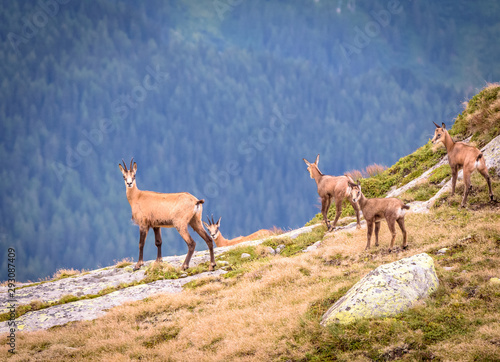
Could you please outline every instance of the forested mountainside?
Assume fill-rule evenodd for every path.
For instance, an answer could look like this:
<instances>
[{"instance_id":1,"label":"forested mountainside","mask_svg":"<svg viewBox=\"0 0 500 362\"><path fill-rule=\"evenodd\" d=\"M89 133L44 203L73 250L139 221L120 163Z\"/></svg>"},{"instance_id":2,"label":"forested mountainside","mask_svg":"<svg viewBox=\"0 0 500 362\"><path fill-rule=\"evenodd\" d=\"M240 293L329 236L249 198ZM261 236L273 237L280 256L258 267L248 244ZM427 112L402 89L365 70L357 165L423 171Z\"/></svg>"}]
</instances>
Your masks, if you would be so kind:
<instances>
[{"instance_id":1,"label":"forested mountainside","mask_svg":"<svg viewBox=\"0 0 500 362\"><path fill-rule=\"evenodd\" d=\"M100 0L91 2L45 0L16 2L2 1L0 13L0 155L3 164L1 176L0 256L9 247L16 248L18 280L44 278L60 268L95 268L126 257L137 258L138 229L130 223L130 211L118 165L123 157L128 165L132 156L138 164L137 184L140 189L168 192L188 191L205 200L204 215L222 216L222 228L228 238L275 226L286 229L302 225L317 212L316 186L309 176L301 159L321 155L320 168L324 173L337 174L376 163L389 165L427 142L433 131L432 121L452 123L466 101L488 82L500 79L497 66L500 2L441 1L431 4L413 1L180 1L117 2ZM186 245L175 231L164 230L164 255L185 253ZM156 252L151 235L145 246L145 258L152 259ZM2 280L6 279L6 260L1 260Z\"/></svg>"}]
</instances>

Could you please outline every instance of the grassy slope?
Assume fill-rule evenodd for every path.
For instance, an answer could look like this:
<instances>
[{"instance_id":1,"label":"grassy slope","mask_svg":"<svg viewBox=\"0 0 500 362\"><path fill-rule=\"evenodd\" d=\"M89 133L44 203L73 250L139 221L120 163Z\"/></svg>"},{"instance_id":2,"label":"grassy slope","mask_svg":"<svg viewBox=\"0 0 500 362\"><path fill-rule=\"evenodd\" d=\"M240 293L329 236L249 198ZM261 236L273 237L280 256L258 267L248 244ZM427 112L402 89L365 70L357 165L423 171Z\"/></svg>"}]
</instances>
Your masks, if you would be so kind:
<instances>
[{"instance_id":1,"label":"grassy slope","mask_svg":"<svg viewBox=\"0 0 500 362\"><path fill-rule=\"evenodd\" d=\"M491 283L491 277L499 277L500 253L500 208L486 203L487 195L481 178L472 182L476 190L469 209L459 209L454 205L461 195L443 201L429 215L410 214L405 218L409 235L409 250L388 254L389 233L385 224L381 229L381 246L366 252L364 248L366 241L365 229L324 235L324 226L296 239L267 242L273 246L283 242L287 247L281 256L269 256L265 245L234 249L224 257L233 270L225 277L205 279L191 284L182 294L155 296L111 310L105 317L89 322L80 322L33 333L17 333L17 355L10 356L4 343L0 348L0 359L21 360L34 359L47 360L90 359L103 360L158 359L179 361L194 360L204 361L225 360L257 361L270 360L318 361L323 360L427 360L500 360L500 285ZM441 286L427 301L394 318L366 320L342 327L323 328L318 324L322 314L350 287L374 267L422 252L429 253L434 259ZM385 186L381 190L406 181L403 174L412 175L427 158L413 154L402 160L379 176L365 180L365 190L376 184ZM300 249L323 238L323 244L316 252L302 253ZM494 180L496 198L500 199L500 181ZM246 251L253 256L243 262L238 256ZM439 255L435 252L444 247L450 248L445 255ZM418 151L435 157L426 150L427 145ZM398 233L397 244L402 242Z\"/></svg>"}]
</instances>

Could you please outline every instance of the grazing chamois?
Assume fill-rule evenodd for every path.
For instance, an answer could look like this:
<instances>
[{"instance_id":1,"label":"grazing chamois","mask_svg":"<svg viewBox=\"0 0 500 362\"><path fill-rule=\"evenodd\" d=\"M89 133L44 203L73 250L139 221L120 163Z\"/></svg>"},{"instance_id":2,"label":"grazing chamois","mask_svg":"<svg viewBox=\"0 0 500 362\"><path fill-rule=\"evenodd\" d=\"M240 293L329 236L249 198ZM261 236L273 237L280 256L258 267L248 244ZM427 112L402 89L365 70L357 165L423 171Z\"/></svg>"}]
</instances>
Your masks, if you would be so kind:
<instances>
[{"instance_id":1,"label":"grazing chamois","mask_svg":"<svg viewBox=\"0 0 500 362\"><path fill-rule=\"evenodd\" d=\"M407 249L407 234L404 222L405 210L411 209L410 207L397 198L374 198L368 199L363 195L359 181L356 183L349 181L350 191L350 196L353 202L358 203L363 213L363 215L367 223L367 242L366 249L370 249L370 242L373 229L373 225L375 222L375 246L379 245L378 235L379 233L381 220L385 219L392 235L391 244L389 250L390 252L393 248L396 235L395 223L397 222L403 234L403 249Z\"/></svg>"},{"instance_id":2,"label":"grazing chamois","mask_svg":"<svg viewBox=\"0 0 500 362\"><path fill-rule=\"evenodd\" d=\"M203 222L205 226L208 230L210 235L214 241L217 247L229 246L237 244L242 242L261 239L265 237L273 235L273 231L262 229L247 236L240 236L229 240L223 237L220 231L220 226L221 216L216 223L212 215L211 221L207 215L208 223Z\"/></svg>"},{"instance_id":3,"label":"grazing chamois","mask_svg":"<svg viewBox=\"0 0 500 362\"><path fill-rule=\"evenodd\" d=\"M342 211L342 204L344 199L348 199L355 211L357 222L357 228L360 229L360 215L358 205L352 202L349 196L350 188L348 183L351 179L347 176L331 176L322 174L318 167L319 158L319 154L318 154L314 163L311 163L304 158L303 159L307 166L311 178L315 180L317 185L317 191L321 199L322 206L321 209L326 226L329 232L334 229ZM332 199L334 199L336 209L336 213L333 225L330 225L327 215Z\"/></svg>"},{"instance_id":4,"label":"grazing chamois","mask_svg":"<svg viewBox=\"0 0 500 362\"><path fill-rule=\"evenodd\" d=\"M433 139L431 140L434 145L440 143L444 145L447 151L449 164L450 164L452 176L452 188L451 195L454 195L459 168L463 168L463 177L465 186L461 207L465 207L468 195L472 188L471 181L471 174L477 169L485 179L488 185L490 200L493 201L493 195L491 183L484 157L480 150L475 147L462 142L454 142L448 132L444 123L440 126L433 122L436 127Z\"/></svg>"},{"instance_id":5,"label":"grazing chamois","mask_svg":"<svg viewBox=\"0 0 500 362\"><path fill-rule=\"evenodd\" d=\"M181 193L160 193L149 191L142 191L137 188L136 183L136 177L137 165L132 158L129 171L123 161L123 166L119 164L126 186L126 193L132 212L132 220L138 225L140 230L139 251L139 259L133 270L139 269L144 264L143 259L143 250L145 242L149 229L153 228L155 235L155 244L157 247L157 255L156 262L162 262L161 247L162 243L160 227L170 228L175 227L188 246L188 252L182 266L183 271L188 268L190 260L195 249L196 243L191 237L188 231L188 224L204 239L208 246L210 253L210 263L209 270L212 271L216 265L214 257L213 246L213 241L203 227L202 220L202 205L205 200L199 200L191 194L185 192Z\"/></svg>"}]
</instances>

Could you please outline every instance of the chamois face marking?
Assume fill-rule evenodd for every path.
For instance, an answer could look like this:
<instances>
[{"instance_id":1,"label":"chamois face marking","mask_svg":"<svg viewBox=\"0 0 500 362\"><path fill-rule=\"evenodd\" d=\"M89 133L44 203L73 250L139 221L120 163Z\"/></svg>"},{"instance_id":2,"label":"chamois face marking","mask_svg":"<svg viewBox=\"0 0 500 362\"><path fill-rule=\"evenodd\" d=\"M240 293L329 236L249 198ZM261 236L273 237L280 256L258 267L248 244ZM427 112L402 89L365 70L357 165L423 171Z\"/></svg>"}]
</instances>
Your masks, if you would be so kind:
<instances>
[{"instance_id":1,"label":"chamois face marking","mask_svg":"<svg viewBox=\"0 0 500 362\"><path fill-rule=\"evenodd\" d=\"M204 222L202 223L204 224L213 240L217 239L219 237L220 233L220 224L221 216L216 223L214 222L213 215L212 216L212 221L207 215L208 223Z\"/></svg>"},{"instance_id":2,"label":"chamois face marking","mask_svg":"<svg viewBox=\"0 0 500 362\"><path fill-rule=\"evenodd\" d=\"M358 182L358 184L356 184L349 182L349 185L351 189L350 191L350 195L353 202L353 203L357 203L358 202L360 198L362 193L361 191L361 187Z\"/></svg>"},{"instance_id":3,"label":"chamois face marking","mask_svg":"<svg viewBox=\"0 0 500 362\"><path fill-rule=\"evenodd\" d=\"M123 159L123 167L120 163L119 165L120 171L121 171L127 188L133 188L135 185L135 177L137 169L137 165L132 158L130 166L130 170L128 170Z\"/></svg>"}]
</instances>

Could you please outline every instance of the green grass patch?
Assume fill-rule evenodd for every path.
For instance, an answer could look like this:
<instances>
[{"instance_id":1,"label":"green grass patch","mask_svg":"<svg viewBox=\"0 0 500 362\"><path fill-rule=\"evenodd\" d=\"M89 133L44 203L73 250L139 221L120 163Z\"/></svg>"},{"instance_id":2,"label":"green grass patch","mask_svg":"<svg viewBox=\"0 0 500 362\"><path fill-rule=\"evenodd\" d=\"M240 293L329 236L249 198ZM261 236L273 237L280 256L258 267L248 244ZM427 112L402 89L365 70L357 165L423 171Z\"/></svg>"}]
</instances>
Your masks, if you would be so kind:
<instances>
[{"instance_id":1,"label":"green grass patch","mask_svg":"<svg viewBox=\"0 0 500 362\"><path fill-rule=\"evenodd\" d=\"M266 257L260 254L255 246L239 246L229 250L221 255L218 259L223 260L229 263L227 270L228 272L223 275L223 278L234 278L244 274L248 271L246 266L251 262L261 258ZM250 257L242 258L242 254L246 254L245 253L250 255Z\"/></svg>"},{"instance_id":2,"label":"green grass patch","mask_svg":"<svg viewBox=\"0 0 500 362\"><path fill-rule=\"evenodd\" d=\"M262 245L271 247L275 248L279 245L285 245L285 248L282 250L281 255L287 257L300 253L304 249L318 241L323 239L326 229L325 225L321 225L313 229L311 232L302 234L294 239L288 238L276 238L265 241Z\"/></svg>"},{"instance_id":3,"label":"green grass patch","mask_svg":"<svg viewBox=\"0 0 500 362\"><path fill-rule=\"evenodd\" d=\"M401 195L400 199L405 202L420 201L426 201L433 197L436 193L440 190L441 186L435 185L428 183L422 183L408 190Z\"/></svg>"},{"instance_id":4,"label":"green grass patch","mask_svg":"<svg viewBox=\"0 0 500 362\"><path fill-rule=\"evenodd\" d=\"M432 184L439 184L444 180L451 177L451 168L448 164L444 164L435 169L432 173L429 178L429 182Z\"/></svg>"}]
</instances>

